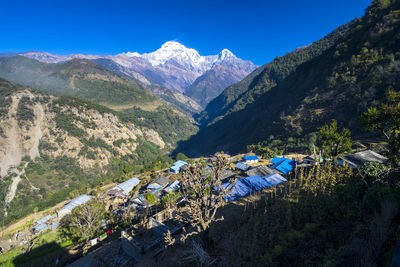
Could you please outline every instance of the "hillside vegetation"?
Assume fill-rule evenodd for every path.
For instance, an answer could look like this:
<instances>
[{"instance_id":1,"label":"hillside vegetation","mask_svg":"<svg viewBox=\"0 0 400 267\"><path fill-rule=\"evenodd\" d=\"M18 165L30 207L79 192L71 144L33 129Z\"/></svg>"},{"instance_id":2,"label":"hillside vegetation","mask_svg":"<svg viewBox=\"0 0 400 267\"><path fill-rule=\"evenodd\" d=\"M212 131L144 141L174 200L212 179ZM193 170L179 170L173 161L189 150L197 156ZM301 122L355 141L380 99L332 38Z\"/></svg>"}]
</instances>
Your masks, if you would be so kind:
<instances>
[{"instance_id":1,"label":"hillside vegetation","mask_svg":"<svg viewBox=\"0 0 400 267\"><path fill-rule=\"evenodd\" d=\"M270 82L270 72L266 72L267 68L252 80L251 89L235 102L236 111L220 118L202 129L198 134L182 144L179 149L193 155L221 150L233 152L244 150L246 145L263 141L291 137L303 137L332 119L336 119L340 125L350 128L355 136L363 134L359 118L369 105L378 105L383 98L386 91L390 89L399 90L400 78L399 74L400 54L398 50L400 43L400 1L387 2L375 1L368 9L362 19L355 21L340 29L345 30L344 35L333 42L326 43L325 50L316 48L317 52L306 57L302 64L288 67L287 75L277 76L283 78L278 82ZM227 89L223 94L227 94L231 90ZM296 57L296 52L290 56ZM276 65L285 69L283 65ZM299 52L306 51L307 47Z\"/></svg>"},{"instance_id":2,"label":"hillside vegetation","mask_svg":"<svg viewBox=\"0 0 400 267\"><path fill-rule=\"evenodd\" d=\"M298 66L307 61L322 54L326 50L332 46L338 39L342 38L357 20L357 19L338 28L320 40L313 43L307 46L296 50L281 57L278 57L270 63L264 65L255 70L241 81L226 88L221 94L208 104L206 108L200 115L198 119L202 125L206 125L224 117L234 112L244 109L249 104L257 100L263 94L275 86L290 74L296 70Z\"/></svg>"},{"instance_id":3,"label":"hillside vegetation","mask_svg":"<svg viewBox=\"0 0 400 267\"><path fill-rule=\"evenodd\" d=\"M101 102L111 104L142 104L154 102L157 98L150 93L140 84L122 76L118 75L95 63L89 60L83 59L73 59L64 63L56 64L44 63L21 56L0 58L0 77L12 82L35 88L50 94L73 96L82 98L97 102Z\"/></svg>"},{"instance_id":4,"label":"hillside vegetation","mask_svg":"<svg viewBox=\"0 0 400 267\"><path fill-rule=\"evenodd\" d=\"M16 86L0 78L0 116L1 122L0 149L0 224L8 224L32 212L35 208L41 210L68 198L90 191L103 184L118 179L125 173L140 172L151 169L169 167L171 160L164 154L175 146L177 141L187 138L197 130L186 117L178 114L166 106L158 107L156 111L144 111L138 108L133 108L118 112L91 102L70 97L57 97L41 93L34 90ZM16 192L9 194L13 184Z\"/></svg>"}]
</instances>

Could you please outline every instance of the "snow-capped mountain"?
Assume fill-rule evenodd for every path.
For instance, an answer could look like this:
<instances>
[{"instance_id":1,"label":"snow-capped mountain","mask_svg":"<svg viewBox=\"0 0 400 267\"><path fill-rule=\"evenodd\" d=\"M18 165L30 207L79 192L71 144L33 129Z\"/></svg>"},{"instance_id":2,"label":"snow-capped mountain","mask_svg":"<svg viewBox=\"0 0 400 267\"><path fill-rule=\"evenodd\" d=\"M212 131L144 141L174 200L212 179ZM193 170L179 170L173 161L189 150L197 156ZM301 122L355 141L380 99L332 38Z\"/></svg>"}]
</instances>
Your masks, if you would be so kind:
<instances>
[{"instance_id":1,"label":"snow-capped mountain","mask_svg":"<svg viewBox=\"0 0 400 267\"><path fill-rule=\"evenodd\" d=\"M37 52L33 51L18 54L23 56L43 62L50 63L58 63L67 61L74 58L78 58L94 60L105 67L123 74L146 85L153 84L161 85L181 92L185 92L186 88L190 87L195 81L203 75L209 75L209 70L215 69L214 76L218 78L219 69L224 69L224 83L216 83L224 86L228 83L238 82L240 77L253 71L256 67L252 62L240 59L227 49L223 49L219 54L215 55L202 56L194 48L189 48L178 42L174 41L168 41L155 51L148 53L128 52L115 55L87 55L81 54L59 55L43 52ZM236 77L231 79L226 79L227 72L233 72L228 74L229 77ZM211 95L218 93L224 89L218 87L218 91ZM115 63L111 65L110 60ZM193 85L190 90L193 91Z\"/></svg>"},{"instance_id":2,"label":"snow-capped mountain","mask_svg":"<svg viewBox=\"0 0 400 267\"><path fill-rule=\"evenodd\" d=\"M168 41L161 46L161 48L153 52L149 53L140 54L136 52L129 52L125 53L126 56L131 57L138 57L146 59L152 66L158 66L169 63L174 62L182 66L186 69L194 71L202 74L206 71L212 68L213 66L222 62L228 58L237 58L232 52L227 49L223 49L218 55L202 56L195 49L189 48L175 41Z\"/></svg>"}]
</instances>

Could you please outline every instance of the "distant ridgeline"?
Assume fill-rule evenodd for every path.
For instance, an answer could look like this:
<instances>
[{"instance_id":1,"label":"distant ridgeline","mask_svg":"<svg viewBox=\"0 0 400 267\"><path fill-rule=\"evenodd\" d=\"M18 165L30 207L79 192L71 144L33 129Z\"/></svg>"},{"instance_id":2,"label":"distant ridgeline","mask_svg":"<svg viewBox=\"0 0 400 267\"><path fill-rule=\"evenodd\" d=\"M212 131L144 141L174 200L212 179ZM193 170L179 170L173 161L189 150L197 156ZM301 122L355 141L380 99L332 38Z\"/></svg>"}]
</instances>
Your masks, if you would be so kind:
<instances>
[{"instance_id":1,"label":"distant ridgeline","mask_svg":"<svg viewBox=\"0 0 400 267\"><path fill-rule=\"evenodd\" d=\"M378 105L384 97L384 93L389 89L400 90L400 53L398 49L400 45L400 1L374 1L361 19L357 19L340 27L322 39L308 46L276 59L272 62L259 68L240 82L227 88L224 92L210 103L197 119L202 125L202 129L194 136L187 141L180 144L177 150L190 155L196 155L223 150L233 153L244 150L247 145L267 140L304 137L332 119L336 119L341 125L350 129L355 136L363 134L359 119L360 114L370 106Z\"/></svg>"},{"instance_id":2,"label":"distant ridgeline","mask_svg":"<svg viewBox=\"0 0 400 267\"><path fill-rule=\"evenodd\" d=\"M54 205L68 198L93 190L105 183L122 179L129 175L147 170L154 170L169 167L172 162L165 154L176 146L177 141L187 138L197 131L189 118L167 105L160 105L152 110L146 110L136 107L118 111L85 100L68 97L57 97L12 84L0 78L0 162L0 225L8 224L36 210L41 210ZM16 193L7 204L6 197L9 193L11 184L18 176L22 179L16 183ZM155 98L152 94L147 96L142 93L144 98ZM9 215L5 217L5 209Z\"/></svg>"}]
</instances>

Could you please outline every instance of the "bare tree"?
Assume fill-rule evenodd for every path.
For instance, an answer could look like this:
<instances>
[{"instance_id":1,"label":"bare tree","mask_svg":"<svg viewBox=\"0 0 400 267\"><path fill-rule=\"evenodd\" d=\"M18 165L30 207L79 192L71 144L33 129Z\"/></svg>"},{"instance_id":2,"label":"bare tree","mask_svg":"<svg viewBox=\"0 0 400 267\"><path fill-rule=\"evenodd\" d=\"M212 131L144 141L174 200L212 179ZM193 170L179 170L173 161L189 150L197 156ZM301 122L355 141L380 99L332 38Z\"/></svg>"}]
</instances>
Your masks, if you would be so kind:
<instances>
[{"instance_id":1,"label":"bare tree","mask_svg":"<svg viewBox=\"0 0 400 267\"><path fill-rule=\"evenodd\" d=\"M168 232L164 234L164 239L165 247L171 246L172 245L175 243L175 238L172 237L170 230L168 230Z\"/></svg>"},{"instance_id":2,"label":"bare tree","mask_svg":"<svg viewBox=\"0 0 400 267\"><path fill-rule=\"evenodd\" d=\"M90 201L80 206L75 208L72 213L64 217L61 221L61 229L64 235L74 239L78 239L83 238L87 241L98 231L101 225L101 220L104 218L105 214L104 204L95 200L90 200Z\"/></svg>"},{"instance_id":3,"label":"bare tree","mask_svg":"<svg viewBox=\"0 0 400 267\"><path fill-rule=\"evenodd\" d=\"M187 236L207 231L211 223L215 221L223 220L224 217L216 218L216 212L225 202L224 197L231 193L235 185L236 181L232 179L229 186L222 187L222 179L224 171L228 168L229 160L223 155L218 155L216 160L211 168L211 171L207 174L202 164L198 162L190 165L184 173L181 181L183 194L187 197L186 213L189 217L189 221L192 226L196 227L196 231L189 234Z\"/></svg>"}]
</instances>

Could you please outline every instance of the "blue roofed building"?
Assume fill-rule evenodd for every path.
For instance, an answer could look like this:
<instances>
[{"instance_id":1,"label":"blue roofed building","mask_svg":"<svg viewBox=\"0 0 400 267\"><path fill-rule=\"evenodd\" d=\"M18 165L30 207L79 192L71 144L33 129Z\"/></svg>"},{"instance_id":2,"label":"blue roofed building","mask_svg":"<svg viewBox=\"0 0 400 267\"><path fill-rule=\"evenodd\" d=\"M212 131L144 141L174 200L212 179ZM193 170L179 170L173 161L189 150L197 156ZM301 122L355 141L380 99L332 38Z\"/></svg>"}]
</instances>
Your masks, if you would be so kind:
<instances>
[{"instance_id":1,"label":"blue roofed building","mask_svg":"<svg viewBox=\"0 0 400 267\"><path fill-rule=\"evenodd\" d=\"M271 186L271 184L264 179L257 175L253 175L255 176L246 177L241 179L237 181L235 186L231 193L227 196L224 198L229 202L230 202L250 195L267 188ZM231 186L230 182L222 185L223 188Z\"/></svg>"},{"instance_id":2,"label":"blue roofed building","mask_svg":"<svg viewBox=\"0 0 400 267\"><path fill-rule=\"evenodd\" d=\"M259 157L255 155L251 156L244 156L243 158L246 164L258 163L257 162L259 161Z\"/></svg>"},{"instance_id":3,"label":"blue roofed building","mask_svg":"<svg viewBox=\"0 0 400 267\"><path fill-rule=\"evenodd\" d=\"M188 163L184 161L180 160L176 161L173 165L173 166L170 167L170 172L172 172L176 174L178 174L181 170L182 167L186 165L188 165Z\"/></svg>"},{"instance_id":4,"label":"blue roofed building","mask_svg":"<svg viewBox=\"0 0 400 267\"><path fill-rule=\"evenodd\" d=\"M290 173L296 166L296 162L290 159L286 158L274 157L271 161L271 162L273 165L273 166L269 168L274 169L275 169L286 175Z\"/></svg>"}]
</instances>

